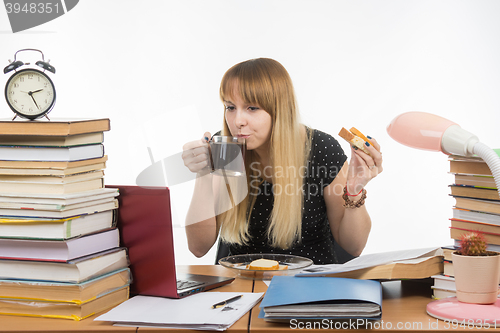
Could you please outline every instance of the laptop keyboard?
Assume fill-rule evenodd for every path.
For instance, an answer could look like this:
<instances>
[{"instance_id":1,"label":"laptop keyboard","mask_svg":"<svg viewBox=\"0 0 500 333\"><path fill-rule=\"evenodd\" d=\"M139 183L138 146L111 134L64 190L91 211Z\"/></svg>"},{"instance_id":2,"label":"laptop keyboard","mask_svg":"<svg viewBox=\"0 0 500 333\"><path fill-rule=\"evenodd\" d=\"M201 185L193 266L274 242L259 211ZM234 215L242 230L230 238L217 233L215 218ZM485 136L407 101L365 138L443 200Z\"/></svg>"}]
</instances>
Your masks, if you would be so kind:
<instances>
[{"instance_id":1,"label":"laptop keyboard","mask_svg":"<svg viewBox=\"0 0 500 333\"><path fill-rule=\"evenodd\" d=\"M193 288L197 286L205 284L203 282L184 280L177 280L177 289L180 290L188 288Z\"/></svg>"}]
</instances>

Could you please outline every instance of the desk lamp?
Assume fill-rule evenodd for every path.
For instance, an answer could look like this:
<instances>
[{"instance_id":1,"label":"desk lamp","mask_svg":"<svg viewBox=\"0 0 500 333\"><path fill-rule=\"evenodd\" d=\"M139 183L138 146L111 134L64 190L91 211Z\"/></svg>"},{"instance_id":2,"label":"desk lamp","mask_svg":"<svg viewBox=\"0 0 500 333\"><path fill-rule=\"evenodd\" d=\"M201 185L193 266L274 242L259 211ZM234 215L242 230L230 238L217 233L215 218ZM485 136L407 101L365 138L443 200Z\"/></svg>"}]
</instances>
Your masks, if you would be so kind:
<instances>
[{"instance_id":1,"label":"desk lamp","mask_svg":"<svg viewBox=\"0 0 500 333\"><path fill-rule=\"evenodd\" d=\"M402 144L414 148L435 151L440 151L446 154L454 154L468 157L475 154L483 159L487 164L490 169L495 180L497 188L500 194L500 158L494 151L484 144L480 142L477 136L463 129L457 124L449 120L433 114L422 112L408 112L399 115L393 119L387 127L387 132L393 139Z\"/></svg>"}]
</instances>

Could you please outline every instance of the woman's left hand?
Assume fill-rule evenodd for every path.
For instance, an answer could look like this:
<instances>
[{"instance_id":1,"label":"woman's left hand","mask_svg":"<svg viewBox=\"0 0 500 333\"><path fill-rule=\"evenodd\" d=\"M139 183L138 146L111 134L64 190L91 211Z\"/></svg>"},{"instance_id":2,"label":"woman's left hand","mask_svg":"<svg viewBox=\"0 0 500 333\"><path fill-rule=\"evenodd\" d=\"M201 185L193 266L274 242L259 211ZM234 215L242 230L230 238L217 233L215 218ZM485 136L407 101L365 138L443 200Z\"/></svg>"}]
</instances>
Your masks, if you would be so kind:
<instances>
[{"instance_id":1,"label":"woman's left hand","mask_svg":"<svg viewBox=\"0 0 500 333\"><path fill-rule=\"evenodd\" d=\"M368 182L383 171L382 162L383 162L382 155L380 151L380 146L374 138L369 138L371 143L365 143L365 148L369 151L370 156L359 149L355 149L351 146L351 159L349 166L347 178L348 192L351 193L358 193L365 187Z\"/></svg>"}]
</instances>

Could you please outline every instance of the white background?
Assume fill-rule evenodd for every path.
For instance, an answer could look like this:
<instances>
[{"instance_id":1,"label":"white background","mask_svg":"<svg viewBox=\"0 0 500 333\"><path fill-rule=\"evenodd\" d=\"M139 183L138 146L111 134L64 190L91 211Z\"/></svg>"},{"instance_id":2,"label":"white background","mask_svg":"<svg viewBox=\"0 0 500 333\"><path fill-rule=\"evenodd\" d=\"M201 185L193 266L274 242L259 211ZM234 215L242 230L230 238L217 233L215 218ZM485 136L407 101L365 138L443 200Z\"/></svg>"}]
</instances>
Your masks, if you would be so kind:
<instances>
[{"instance_id":1,"label":"white background","mask_svg":"<svg viewBox=\"0 0 500 333\"><path fill-rule=\"evenodd\" d=\"M53 77L59 98L50 116L56 118L111 118L111 130L105 134L105 147L109 158L105 178L107 184L135 184L136 176L151 163L147 148L152 147L154 159L159 160L181 151L185 142L201 138L204 131L217 132L222 121L222 106L218 98L219 83L224 71L238 62L257 57L273 57L287 68L294 82L303 123L336 136L341 127L354 126L381 142L384 155L384 172L367 186L368 194L367 205L374 225L364 253L451 244L448 227L454 200L449 197L449 164L444 154L410 149L394 141L387 135L386 127L396 115L410 111L423 111L437 114L456 122L491 147L500 148L500 42L500 2L475 0L429 1L310 1L244 0L114 1L82 0L75 8L60 18L24 32L12 34L5 10L0 10L0 68L6 66L17 50L24 48L40 48L58 71ZM172 186L177 263L194 264L213 264L215 256L213 251L198 260L187 249L183 225L193 183ZM4 102L0 107L0 118L12 117L10 110ZM0 73L2 88L9 77ZM341 142L349 154L348 144Z\"/></svg>"}]
</instances>

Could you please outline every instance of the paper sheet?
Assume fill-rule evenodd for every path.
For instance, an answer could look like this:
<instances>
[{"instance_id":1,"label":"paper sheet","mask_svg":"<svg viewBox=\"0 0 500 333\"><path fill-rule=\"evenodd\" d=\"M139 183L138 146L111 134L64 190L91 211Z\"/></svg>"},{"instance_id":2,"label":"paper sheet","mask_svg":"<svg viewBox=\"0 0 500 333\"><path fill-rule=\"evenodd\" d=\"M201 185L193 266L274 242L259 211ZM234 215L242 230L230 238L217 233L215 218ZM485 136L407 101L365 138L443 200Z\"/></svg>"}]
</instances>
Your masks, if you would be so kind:
<instances>
[{"instance_id":1,"label":"paper sheet","mask_svg":"<svg viewBox=\"0 0 500 333\"><path fill-rule=\"evenodd\" d=\"M204 330L217 330L221 331L227 329L252 308L260 299L264 293L211 292L205 292L189 296L182 299L171 299L158 297L142 296L135 296L95 319L97 321L110 321L122 326L138 326L172 328L180 328ZM238 295L243 295L240 299L221 308L211 309L212 305Z\"/></svg>"}]
</instances>

